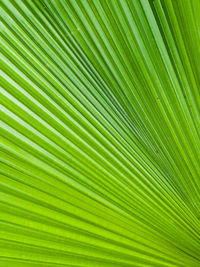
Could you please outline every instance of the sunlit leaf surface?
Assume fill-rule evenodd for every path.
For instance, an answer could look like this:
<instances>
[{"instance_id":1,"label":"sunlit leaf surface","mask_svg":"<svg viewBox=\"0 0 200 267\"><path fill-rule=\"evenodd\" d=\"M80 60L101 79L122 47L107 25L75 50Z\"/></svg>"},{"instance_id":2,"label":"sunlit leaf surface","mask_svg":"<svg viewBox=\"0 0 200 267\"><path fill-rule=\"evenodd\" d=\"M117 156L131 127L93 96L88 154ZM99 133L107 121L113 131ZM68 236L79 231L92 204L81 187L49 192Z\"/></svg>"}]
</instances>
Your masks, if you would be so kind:
<instances>
[{"instance_id":1,"label":"sunlit leaf surface","mask_svg":"<svg viewBox=\"0 0 200 267\"><path fill-rule=\"evenodd\" d=\"M200 93L200 0L0 0L0 37L1 49L0 102L1 106L0 155L0 267L88 266L93 267L142 266L147 267L164 266L187 267L200 266Z\"/></svg>"}]
</instances>

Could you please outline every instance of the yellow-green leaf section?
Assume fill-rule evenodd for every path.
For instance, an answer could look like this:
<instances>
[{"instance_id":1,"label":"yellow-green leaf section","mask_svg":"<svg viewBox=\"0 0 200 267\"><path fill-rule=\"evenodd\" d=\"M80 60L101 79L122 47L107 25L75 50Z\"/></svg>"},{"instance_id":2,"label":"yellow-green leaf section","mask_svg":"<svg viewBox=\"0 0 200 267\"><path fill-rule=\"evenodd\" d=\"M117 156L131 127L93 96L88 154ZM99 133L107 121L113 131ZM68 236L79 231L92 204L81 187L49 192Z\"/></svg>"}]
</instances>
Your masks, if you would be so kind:
<instances>
[{"instance_id":1,"label":"yellow-green leaf section","mask_svg":"<svg viewBox=\"0 0 200 267\"><path fill-rule=\"evenodd\" d=\"M0 115L1 119L0 138L0 267L39 267L78 266L105 267L130 266L159 267L163 266L188 267L200 266L200 75L200 0L0 0L0 41L1 45L0 68Z\"/></svg>"}]
</instances>

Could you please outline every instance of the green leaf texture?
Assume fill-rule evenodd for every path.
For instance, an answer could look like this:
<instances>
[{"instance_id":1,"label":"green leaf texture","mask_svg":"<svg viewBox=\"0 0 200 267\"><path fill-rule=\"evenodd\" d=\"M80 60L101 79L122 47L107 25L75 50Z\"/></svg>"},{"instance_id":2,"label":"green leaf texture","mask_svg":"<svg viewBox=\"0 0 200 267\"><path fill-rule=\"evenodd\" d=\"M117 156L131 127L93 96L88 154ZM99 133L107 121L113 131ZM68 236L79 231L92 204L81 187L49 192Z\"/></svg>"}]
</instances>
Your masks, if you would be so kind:
<instances>
[{"instance_id":1,"label":"green leaf texture","mask_svg":"<svg viewBox=\"0 0 200 267\"><path fill-rule=\"evenodd\" d=\"M0 106L1 126L0 135L0 267L43 267L76 266L105 267L130 266L159 267L166 266L187 267L200 266L200 89L200 0L0 0L0 41L1 45Z\"/></svg>"}]
</instances>

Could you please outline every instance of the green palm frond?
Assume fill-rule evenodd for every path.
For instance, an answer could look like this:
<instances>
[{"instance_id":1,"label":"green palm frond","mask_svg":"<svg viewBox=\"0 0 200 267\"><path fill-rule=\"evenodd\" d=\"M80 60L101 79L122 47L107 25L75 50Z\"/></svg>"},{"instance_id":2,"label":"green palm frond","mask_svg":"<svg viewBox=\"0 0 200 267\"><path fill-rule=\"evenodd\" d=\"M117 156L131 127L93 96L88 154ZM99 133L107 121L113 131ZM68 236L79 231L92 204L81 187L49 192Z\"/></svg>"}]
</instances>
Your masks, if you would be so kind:
<instances>
[{"instance_id":1,"label":"green palm frond","mask_svg":"<svg viewBox=\"0 0 200 267\"><path fill-rule=\"evenodd\" d=\"M22 267L67 266L115 267L120 266L183 266L187 267L200 266L200 93L200 0L0 0L0 36L1 50L0 65L1 69L0 82L1 125L0 134L0 266Z\"/></svg>"}]
</instances>

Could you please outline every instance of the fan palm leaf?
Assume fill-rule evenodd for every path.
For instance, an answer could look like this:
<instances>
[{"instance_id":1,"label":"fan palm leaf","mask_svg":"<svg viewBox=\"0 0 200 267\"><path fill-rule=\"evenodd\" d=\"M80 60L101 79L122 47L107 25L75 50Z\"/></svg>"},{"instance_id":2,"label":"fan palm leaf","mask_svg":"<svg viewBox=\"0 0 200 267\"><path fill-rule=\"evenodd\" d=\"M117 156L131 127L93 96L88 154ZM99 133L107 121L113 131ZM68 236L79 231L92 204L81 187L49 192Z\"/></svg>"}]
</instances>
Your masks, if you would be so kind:
<instances>
[{"instance_id":1,"label":"fan palm leaf","mask_svg":"<svg viewBox=\"0 0 200 267\"><path fill-rule=\"evenodd\" d=\"M0 38L1 48L0 103L1 107L0 154L0 266L16 267L21 266L114 266L200 266L200 122L199 118L200 106L200 70L199 66L200 54L200 0L26 0L0 0Z\"/></svg>"}]
</instances>

